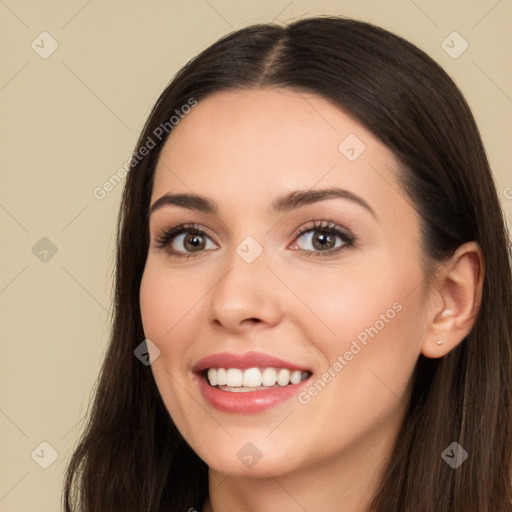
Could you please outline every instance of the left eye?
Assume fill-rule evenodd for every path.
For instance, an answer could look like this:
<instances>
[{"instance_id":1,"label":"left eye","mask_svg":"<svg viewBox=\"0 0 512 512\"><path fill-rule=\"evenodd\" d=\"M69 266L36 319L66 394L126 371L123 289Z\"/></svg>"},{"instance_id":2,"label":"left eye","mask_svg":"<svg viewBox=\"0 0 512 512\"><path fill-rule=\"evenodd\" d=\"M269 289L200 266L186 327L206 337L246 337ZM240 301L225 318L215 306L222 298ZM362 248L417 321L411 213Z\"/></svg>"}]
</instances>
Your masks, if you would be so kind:
<instances>
[{"instance_id":1,"label":"left eye","mask_svg":"<svg viewBox=\"0 0 512 512\"><path fill-rule=\"evenodd\" d=\"M293 247L310 252L311 251L322 251L324 252L336 249L348 243L342 239L347 237L346 236L330 231L315 229L311 229L299 236L297 240L303 239L305 243L301 247L296 241Z\"/></svg>"}]
</instances>

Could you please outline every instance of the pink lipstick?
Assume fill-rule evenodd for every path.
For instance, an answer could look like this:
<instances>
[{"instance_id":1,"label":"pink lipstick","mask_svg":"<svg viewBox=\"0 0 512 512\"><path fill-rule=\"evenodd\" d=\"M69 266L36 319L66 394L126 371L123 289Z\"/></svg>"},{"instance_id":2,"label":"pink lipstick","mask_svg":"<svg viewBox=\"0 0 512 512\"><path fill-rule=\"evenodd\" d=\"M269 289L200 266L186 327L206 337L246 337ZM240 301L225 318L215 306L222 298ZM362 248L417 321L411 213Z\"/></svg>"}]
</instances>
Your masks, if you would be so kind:
<instances>
[{"instance_id":1,"label":"pink lipstick","mask_svg":"<svg viewBox=\"0 0 512 512\"><path fill-rule=\"evenodd\" d=\"M242 354L236 354L224 352L207 356L196 363L193 368L202 395L209 404L221 411L226 412L247 414L260 412L268 409L298 394L312 374L311 370L307 367L266 354L257 352L249 352Z\"/></svg>"}]
</instances>

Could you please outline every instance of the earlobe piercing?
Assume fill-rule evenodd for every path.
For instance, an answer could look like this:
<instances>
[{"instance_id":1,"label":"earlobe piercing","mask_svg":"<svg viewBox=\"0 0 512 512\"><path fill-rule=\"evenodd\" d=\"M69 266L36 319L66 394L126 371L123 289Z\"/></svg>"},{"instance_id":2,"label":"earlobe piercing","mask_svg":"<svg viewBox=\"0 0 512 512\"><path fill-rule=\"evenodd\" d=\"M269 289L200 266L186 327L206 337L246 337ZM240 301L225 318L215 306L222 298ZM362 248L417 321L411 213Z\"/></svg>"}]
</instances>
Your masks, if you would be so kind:
<instances>
[{"instance_id":1,"label":"earlobe piercing","mask_svg":"<svg viewBox=\"0 0 512 512\"><path fill-rule=\"evenodd\" d=\"M444 342L441 340L437 340L436 343L438 345L440 345Z\"/></svg>"}]
</instances>

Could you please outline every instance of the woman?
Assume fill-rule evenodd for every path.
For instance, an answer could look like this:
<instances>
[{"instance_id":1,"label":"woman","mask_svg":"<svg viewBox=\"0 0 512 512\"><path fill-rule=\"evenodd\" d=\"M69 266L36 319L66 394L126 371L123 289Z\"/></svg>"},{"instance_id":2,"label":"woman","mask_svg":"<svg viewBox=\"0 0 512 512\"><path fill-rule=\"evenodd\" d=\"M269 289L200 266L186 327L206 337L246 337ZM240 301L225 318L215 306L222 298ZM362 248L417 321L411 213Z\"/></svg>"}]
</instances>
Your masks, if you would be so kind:
<instances>
[{"instance_id":1,"label":"woman","mask_svg":"<svg viewBox=\"0 0 512 512\"><path fill-rule=\"evenodd\" d=\"M213 44L183 68L159 98L140 137L127 178L118 225L115 310L111 340L84 434L69 464L64 495L65 511L276 511L315 510L367 512L512 511L512 287L506 229L488 163L472 114L454 83L438 65L410 43L376 26L348 19L323 17L300 20L287 26L258 25L239 30Z\"/></svg>"}]
</instances>

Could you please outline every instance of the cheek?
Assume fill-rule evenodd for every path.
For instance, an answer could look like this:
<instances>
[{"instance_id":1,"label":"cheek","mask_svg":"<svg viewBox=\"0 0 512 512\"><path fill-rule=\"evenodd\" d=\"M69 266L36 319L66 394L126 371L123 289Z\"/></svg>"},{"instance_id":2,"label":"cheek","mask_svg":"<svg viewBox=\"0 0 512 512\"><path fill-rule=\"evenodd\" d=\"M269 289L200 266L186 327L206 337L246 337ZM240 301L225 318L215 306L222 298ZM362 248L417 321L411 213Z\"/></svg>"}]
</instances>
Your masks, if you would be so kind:
<instances>
[{"instance_id":1,"label":"cheek","mask_svg":"<svg viewBox=\"0 0 512 512\"><path fill-rule=\"evenodd\" d=\"M359 268L352 267L336 269L330 269L329 273L310 273L312 279L295 279L295 291L310 312L302 318L309 319L310 328L327 339L343 339L354 338L366 328L375 325L379 331L395 318L397 311L403 303L408 290L405 283L411 280L411 275L402 274L399 282L394 272L386 271L384 265L378 265L374 261L373 265L359 265Z\"/></svg>"},{"instance_id":2,"label":"cheek","mask_svg":"<svg viewBox=\"0 0 512 512\"><path fill-rule=\"evenodd\" d=\"M400 422L403 408L408 401L412 374L419 355L417 320L417 306L409 299L392 302L387 300L370 305L366 302L346 302L341 306L337 318L331 318L337 335L321 336L312 329L310 339L323 354L324 365L309 386L298 398L309 418L315 418L316 428L321 429L327 437L336 435L342 445L348 439L353 441L391 422ZM332 446L327 448L326 457Z\"/></svg>"},{"instance_id":3,"label":"cheek","mask_svg":"<svg viewBox=\"0 0 512 512\"><path fill-rule=\"evenodd\" d=\"M409 374L420 354L420 344L423 328L421 312L425 293L423 286L414 286L422 282L423 274L419 265L402 266L399 273L394 257L387 261L374 259L372 264L362 265L349 271L332 272L329 279L317 275L315 280L301 282L296 289L297 293L307 298L305 302L309 311L297 319L307 337L320 353L326 369L338 361L338 355L343 358L343 374L353 374L354 379L362 379L361 383L366 382L370 368L381 369L385 378L403 388L406 384L403 377Z\"/></svg>"},{"instance_id":4,"label":"cheek","mask_svg":"<svg viewBox=\"0 0 512 512\"><path fill-rule=\"evenodd\" d=\"M200 291L195 289L191 282L179 278L179 274L174 275L164 268L148 259L141 282L140 291L140 305L142 321L145 335L157 344L161 350L165 349L166 341L176 337L176 332L183 328L187 323L182 320L194 314L194 307L201 298Z\"/></svg>"},{"instance_id":5,"label":"cheek","mask_svg":"<svg viewBox=\"0 0 512 512\"><path fill-rule=\"evenodd\" d=\"M172 320L163 313L173 311L172 303L170 299L172 295L165 284L163 279L158 277L158 273L151 269L151 265L146 265L141 282L140 291L140 305L142 321L145 335L154 342L158 342L166 330L172 325L167 320Z\"/></svg>"},{"instance_id":6,"label":"cheek","mask_svg":"<svg viewBox=\"0 0 512 512\"><path fill-rule=\"evenodd\" d=\"M190 428L186 421L187 413L182 404L190 404L189 395L183 390L190 385L186 380L187 376L181 365L186 358L190 345L190 341L196 334L194 330L200 325L198 319L193 317L198 313L194 308L201 296L200 290L195 291L189 282L179 278L179 273L171 273L149 257L140 285L140 305L144 334L149 339L160 349L160 356L152 363L151 368L162 399L169 413L179 430L186 435Z\"/></svg>"}]
</instances>

